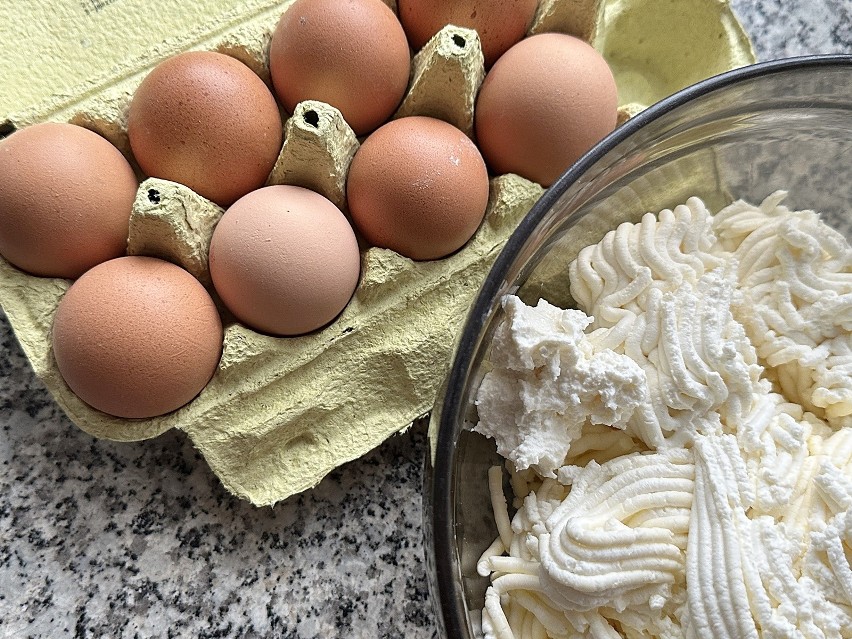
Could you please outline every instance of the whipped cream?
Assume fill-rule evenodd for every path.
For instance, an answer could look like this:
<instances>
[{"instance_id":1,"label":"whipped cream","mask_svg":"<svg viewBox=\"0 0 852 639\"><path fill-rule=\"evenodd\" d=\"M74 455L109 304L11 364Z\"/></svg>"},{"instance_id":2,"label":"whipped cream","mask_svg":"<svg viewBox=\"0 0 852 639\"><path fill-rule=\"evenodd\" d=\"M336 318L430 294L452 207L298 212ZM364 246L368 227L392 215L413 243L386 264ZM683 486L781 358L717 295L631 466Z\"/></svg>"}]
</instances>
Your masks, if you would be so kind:
<instances>
[{"instance_id":1,"label":"whipped cream","mask_svg":"<svg viewBox=\"0 0 852 639\"><path fill-rule=\"evenodd\" d=\"M721 265L723 261L711 251L715 241L711 214L700 199L694 197L671 210L666 209L655 215L647 213L638 224L624 223L609 233L598 243L584 248L569 266L572 295L580 308L596 318L593 328L622 326L615 334L629 333L627 326L634 316L646 310L648 293L653 290L664 293L677 290L684 282L695 283L705 272Z\"/></svg>"},{"instance_id":2,"label":"whipped cream","mask_svg":"<svg viewBox=\"0 0 852 639\"><path fill-rule=\"evenodd\" d=\"M713 216L698 198L608 233L598 244L585 248L567 269L578 310L561 310L541 300L534 309L509 296L491 347L490 366L476 397L480 420L475 429L493 438L508 462L516 512L510 521L499 467L489 477L500 536L479 560L478 571L491 577L482 616L484 637L653 637L679 639L804 638L841 639L852 635L852 247L810 211L792 211L780 204L786 194L779 191L756 206L738 200Z\"/></svg>"},{"instance_id":3,"label":"whipped cream","mask_svg":"<svg viewBox=\"0 0 852 639\"><path fill-rule=\"evenodd\" d=\"M849 509L852 504L852 482L826 461L814 481L818 491L831 491L837 500L834 516L819 523L809 535L767 515L749 516L748 512L754 500L747 478L742 482L742 461L737 447L728 441L699 438L695 445L696 467L695 494L687 555L688 611L685 617L687 637L716 637L720 639L814 637L849 637L852 630L852 575L843 545L848 544L852 525Z\"/></svg>"},{"instance_id":4,"label":"whipped cream","mask_svg":"<svg viewBox=\"0 0 852 639\"><path fill-rule=\"evenodd\" d=\"M603 346L630 357L642 367L648 380L649 401L635 412L629 431L651 448L666 446L665 439L674 438L668 445L682 445L697 432L720 432L722 418L737 423L752 409L753 395L765 393L769 383L759 380L762 369L757 363L757 355L742 326L731 314L731 304L736 286L736 262L729 256L714 251L713 217L700 199L691 197L687 203L654 215L646 214L638 224L623 223L598 243L584 248L569 266L570 289L579 307L594 318L589 324Z\"/></svg>"},{"instance_id":5,"label":"whipped cream","mask_svg":"<svg viewBox=\"0 0 852 639\"><path fill-rule=\"evenodd\" d=\"M654 288L648 295L646 311L637 317L623 347L625 353L642 367L648 381L648 401L636 409L629 425L631 433L652 448L686 445L697 433L708 434L737 428L753 408L755 397L769 391L769 383L760 378L762 369L741 325L731 316L730 305L734 290L733 269L727 264L707 272L694 283L683 282L679 289L665 294Z\"/></svg>"},{"instance_id":6,"label":"whipped cream","mask_svg":"<svg viewBox=\"0 0 852 639\"><path fill-rule=\"evenodd\" d=\"M757 512L773 515L780 518L784 516L790 503L801 497L808 483L800 481L802 477L812 472L806 468L813 455L821 449L823 439L831 434L831 429L810 413L804 411L800 405L788 402L779 394L771 392L759 398L751 412L736 431L737 442L751 481L755 497L753 505Z\"/></svg>"},{"instance_id":7,"label":"whipped cream","mask_svg":"<svg viewBox=\"0 0 852 639\"><path fill-rule=\"evenodd\" d=\"M672 448L660 453L627 455L601 465L593 461L583 468L571 467L560 469L560 481L570 480L572 487L568 497L543 521L534 523L533 532L537 537L540 561L539 580L550 598L562 607L582 612L606 605L622 610L630 606L648 602L652 598L668 598L685 565L685 552L692 500L695 468L690 450Z\"/></svg>"},{"instance_id":8,"label":"whipped cream","mask_svg":"<svg viewBox=\"0 0 852 639\"><path fill-rule=\"evenodd\" d=\"M813 211L791 211L780 203L786 194L779 192L770 196L758 207L739 200L719 212L713 219L713 227L719 238L719 245L737 259L741 296L733 310L744 326L761 359L774 369L774 378L786 396L833 425L852 425L852 249L841 234L824 224Z\"/></svg>"}]
</instances>

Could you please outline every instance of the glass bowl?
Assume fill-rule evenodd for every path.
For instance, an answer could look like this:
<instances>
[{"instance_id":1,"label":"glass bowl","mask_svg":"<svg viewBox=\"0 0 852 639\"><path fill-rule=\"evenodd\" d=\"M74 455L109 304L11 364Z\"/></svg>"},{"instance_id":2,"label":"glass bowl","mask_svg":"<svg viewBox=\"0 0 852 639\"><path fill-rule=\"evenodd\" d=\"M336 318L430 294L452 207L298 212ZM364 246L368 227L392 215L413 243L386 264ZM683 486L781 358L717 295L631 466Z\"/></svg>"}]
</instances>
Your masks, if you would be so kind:
<instances>
[{"instance_id":1,"label":"glass bowl","mask_svg":"<svg viewBox=\"0 0 852 639\"><path fill-rule=\"evenodd\" d=\"M712 212L740 197L755 204L777 189L790 191L785 203L789 208L819 210L827 222L849 235L852 219L852 55L803 57L763 63L737 69L691 86L649 108L618 128L577 162L542 197L511 236L481 288L457 342L450 371L432 414L424 500L426 548L433 602L440 630L451 639L474 639L489 579L476 574L476 561L497 535L488 488L487 473L490 466L503 463L491 441L469 430L477 421L473 399L482 377L481 364L487 353L503 295L514 293L530 305L540 297L560 306L572 305L565 268L584 246L595 243L621 222L637 222L643 213L672 208L693 196L701 197Z\"/></svg>"}]
</instances>

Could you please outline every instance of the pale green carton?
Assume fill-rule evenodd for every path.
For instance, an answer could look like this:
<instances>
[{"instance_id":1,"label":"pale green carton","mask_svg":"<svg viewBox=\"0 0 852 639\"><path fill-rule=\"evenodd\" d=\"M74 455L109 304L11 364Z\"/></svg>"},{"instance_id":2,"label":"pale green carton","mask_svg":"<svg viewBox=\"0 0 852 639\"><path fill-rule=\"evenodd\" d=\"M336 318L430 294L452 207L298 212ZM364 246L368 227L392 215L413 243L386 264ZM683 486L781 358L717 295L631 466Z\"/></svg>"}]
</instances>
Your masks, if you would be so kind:
<instances>
[{"instance_id":1,"label":"pale green carton","mask_svg":"<svg viewBox=\"0 0 852 639\"><path fill-rule=\"evenodd\" d=\"M33 368L74 423L95 436L124 441L151 438L173 427L185 431L229 491L258 505L268 505L316 485L331 469L364 454L429 411L445 373L456 334L487 271L518 222L544 190L514 174L494 177L486 220L466 247L444 260L416 263L386 249L362 249L362 276L352 302L328 328L299 338L275 338L255 333L224 313L225 337L222 359L212 380L194 401L167 416L142 421L113 418L90 408L72 393L57 372L50 345L53 314L70 281L28 276L0 259L0 301ZM132 159L126 133L126 110L133 93L146 72L162 59L188 49L216 50L239 58L269 83L267 51L272 29L290 2L202 0L177 6L164 0L34 0L0 8L0 42L4 64L0 66L0 132L42 121L68 121L96 130ZM619 87L620 121L694 81L755 61L751 45L726 0L543 0L529 33L558 30L590 41L611 64ZM180 264L209 286L206 253L210 235L223 210L180 185L153 179L141 183L134 209L127 252L160 256ZM444 118L469 133L472 129L474 100L484 74L476 32L449 26L415 56L410 87L397 115L426 114ZM320 103L303 103L286 123L286 140L268 183L296 183L322 192L345 211L345 175L359 142L336 109Z\"/></svg>"}]
</instances>

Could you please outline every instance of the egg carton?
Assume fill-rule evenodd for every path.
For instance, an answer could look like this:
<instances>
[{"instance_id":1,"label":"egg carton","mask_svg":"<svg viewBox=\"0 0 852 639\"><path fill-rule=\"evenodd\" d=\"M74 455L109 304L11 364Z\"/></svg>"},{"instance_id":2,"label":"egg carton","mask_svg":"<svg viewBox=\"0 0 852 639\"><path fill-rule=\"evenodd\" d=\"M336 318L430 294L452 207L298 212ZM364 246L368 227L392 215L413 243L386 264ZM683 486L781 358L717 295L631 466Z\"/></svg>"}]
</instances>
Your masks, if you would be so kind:
<instances>
[{"instance_id":1,"label":"egg carton","mask_svg":"<svg viewBox=\"0 0 852 639\"><path fill-rule=\"evenodd\" d=\"M302 337L269 337L239 324L223 307L224 341L221 360L212 380L191 403L165 416L140 420L114 418L93 409L76 397L59 374L51 348L51 329L56 307L71 281L30 276L0 259L0 301L33 368L75 425L94 436L123 442L152 438L174 427L186 432L228 491L257 505L269 505L313 486L335 467L361 456L429 411L446 371L458 331L480 285L509 235L544 190L538 185L512 174L491 177L488 209L480 229L462 249L443 260L415 262L389 250L362 245L360 279L352 301L331 325ZM542 0L528 33L561 32L579 37L597 47L612 67L619 92L619 123L661 98L699 79L755 61L751 45L725 0ZM111 73L19 113L5 115L5 131L44 121L67 121L95 131L117 146L135 166L127 135L127 109L136 88L153 65L184 50L212 50L238 58L270 85L267 54L272 31L290 2L247 0L223 23L204 25L167 41ZM208 243L223 209L181 185L149 177L140 183L131 218L127 253L160 257L182 265L212 291L207 264ZM409 87L395 117L425 115L442 118L472 136L475 98L485 73L477 32L449 25L413 55ZM335 107L307 100L290 115L284 113L285 139L268 184L295 184L321 192L345 212L346 173L360 142Z\"/></svg>"}]
</instances>

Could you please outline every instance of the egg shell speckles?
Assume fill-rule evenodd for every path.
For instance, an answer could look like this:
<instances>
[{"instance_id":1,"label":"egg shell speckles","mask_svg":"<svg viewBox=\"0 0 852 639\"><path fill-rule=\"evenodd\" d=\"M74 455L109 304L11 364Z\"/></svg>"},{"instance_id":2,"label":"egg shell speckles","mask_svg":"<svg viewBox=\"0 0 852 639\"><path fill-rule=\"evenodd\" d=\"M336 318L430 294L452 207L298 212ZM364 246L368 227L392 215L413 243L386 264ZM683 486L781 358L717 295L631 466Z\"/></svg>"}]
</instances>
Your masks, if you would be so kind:
<instances>
[{"instance_id":1,"label":"egg shell speckles","mask_svg":"<svg viewBox=\"0 0 852 639\"><path fill-rule=\"evenodd\" d=\"M302 187L279 185L259 189L242 198L227 210L214 231L210 247L210 273L217 291L225 304L241 321L259 331L275 335L299 335L320 328L333 320L347 304L356 287L360 271L360 256L354 232L343 214L325 197Z\"/></svg>"},{"instance_id":2,"label":"egg shell speckles","mask_svg":"<svg viewBox=\"0 0 852 639\"><path fill-rule=\"evenodd\" d=\"M393 250L414 260L431 260L444 257L462 247L475 232L483 218L488 201L489 185L486 166L477 148L461 131L443 121L428 117L414 116L393 121L383 126L364 141L352 161L347 182L347 193L350 211L357 227L371 244Z\"/></svg>"},{"instance_id":3,"label":"egg shell speckles","mask_svg":"<svg viewBox=\"0 0 852 639\"><path fill-rule=\"evenodd\" d=\"M124 255L130 214L138 185L133 170L125 158L113 145L97 134L81 127L62 123L42 123L18 131L0 144L0 254L21 269L38 276L74 278L98 263Z\"/></svg>"},{"instance_id":4,"label":"egg shell speckles","mask_svg":"<svg viewBox=\"0 0 852 639\"><path fill-rule=\"evenodd\" d=\"M222 206L227 206L250 191L263 185L275 163L282 144L282 127L280 114L273 95L261 79L246 65L229 56L212 52L186 52L170 58L157 65L144 79L135 93L128 113L128 135L133 152L141 168L148 176L171 180L186 185L204 197Z\"/></svg>"},{"instance_id":5,"label":"egg shell speckles","mask_svg":"<svg viewBox=\"0 0 852 639\"><path fill-rule=\"evenodd\" d=\"M60 373L71 389L90 406L114 416L129 418L147 418L171 412L189 402L202 390L214 373L220 357L223 333L218 312L209 294L193 276L176 265L156 258L129 256L108 261L91 269L75 282L60 301L53 324L53 351Z\"/></svg>"}]
</instances>

